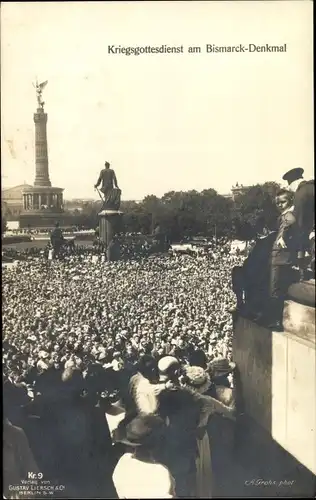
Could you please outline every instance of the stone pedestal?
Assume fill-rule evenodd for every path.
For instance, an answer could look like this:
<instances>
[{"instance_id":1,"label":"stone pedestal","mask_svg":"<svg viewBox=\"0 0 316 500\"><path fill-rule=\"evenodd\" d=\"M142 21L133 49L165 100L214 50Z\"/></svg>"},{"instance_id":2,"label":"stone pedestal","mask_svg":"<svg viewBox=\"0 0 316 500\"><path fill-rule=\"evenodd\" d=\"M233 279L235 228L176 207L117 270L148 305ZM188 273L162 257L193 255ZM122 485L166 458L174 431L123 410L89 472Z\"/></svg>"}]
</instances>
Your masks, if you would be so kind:
<instances>
[{"instance_id":1,"label":"stone pedestal","mask_svg":"<svg viewBox=\"0 0 316 500\"><path fill-rule=\"evenodd\" d=\"M123 212L116 210L102 210L99 214L99 235L100 241L104 246L106 251L110 242L115 235L119 232L121 220Z\"/></svg>"},{"instance_id":2,"label":"stone pedestal","mask_svg":"<svg viewBox=\"0 0 316 500\"><path fill-rule=\"evenodd\" d=\"M292 284L288 290L288 299L297 302L300 304L312 307L315 307L315 279L310 279L310 280Z\"/></svg>"},{"instance_id":3,"label":"stone pedestal","mask_svg":"<svg viewBox=\"0 0 316 500\"><path fill-rule=\"evenodd\" d=\"M287 300L284 305L283 320L283 326L285 331L291 334L293 334L297 337L311 342L315 342L315 307L304 305L291 300Z\"/></svg>"},{"instance_id":4,"label":"stone pedestal","mask_svg":"<svg viewBox=\"0 0 316 500\"><path fill-rule=\"evenodd\" d=\"M303 466L315 475L316 471L315 423L316 419L316 403L315 396L316 390L315 337L307 339L307 335L302 333L302 318L298 318L295 323L297 331L274 332L240 316L235 323L233 343L233 358L238 368L238 391L242 404L244 413L265 430L270 437L292 457L294 466ZM255 448L256 454L261 448L258 444ZM288 469L288 479L293 472ZM303 308L308 306L297 304ZM293 303L288 305L293 308Z\"/></svg>"}]
</instances>

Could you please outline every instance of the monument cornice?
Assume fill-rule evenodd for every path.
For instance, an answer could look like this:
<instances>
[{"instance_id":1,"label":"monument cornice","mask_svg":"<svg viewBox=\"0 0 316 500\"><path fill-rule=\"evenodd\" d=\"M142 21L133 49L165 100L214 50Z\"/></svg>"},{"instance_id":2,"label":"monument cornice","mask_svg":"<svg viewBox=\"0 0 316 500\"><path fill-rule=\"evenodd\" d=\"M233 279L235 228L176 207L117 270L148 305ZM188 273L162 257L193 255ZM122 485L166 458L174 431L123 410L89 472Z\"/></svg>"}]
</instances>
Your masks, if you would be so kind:
<instances>
[{"instance_id":1,"label":"monument cornice","mask_svg":"<svg viewBox=\"0 0 316 500\"><path fill-rule=\"evenodd\" d=\"M51 186L32 186L24 189L23 192L24 194L28 193L32 194L53 193L62 193L64 190L64 188L55 187Z\"/></svg>"}]
</instances>

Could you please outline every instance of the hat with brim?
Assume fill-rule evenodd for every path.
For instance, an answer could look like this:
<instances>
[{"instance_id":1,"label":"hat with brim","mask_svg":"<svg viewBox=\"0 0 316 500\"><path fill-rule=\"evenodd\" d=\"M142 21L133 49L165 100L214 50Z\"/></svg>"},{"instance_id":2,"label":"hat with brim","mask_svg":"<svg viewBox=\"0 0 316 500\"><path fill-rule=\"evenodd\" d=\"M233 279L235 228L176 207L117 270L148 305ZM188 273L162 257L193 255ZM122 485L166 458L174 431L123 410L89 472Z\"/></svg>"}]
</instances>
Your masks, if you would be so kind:
<instances>
[{"instance_id":1,"label":"hat with brim","mask_svg":"<svg viewBox=\"0 0 316 500\"><path fill-rule=\"evenodd\" d=\"M205 393L209 388L211 384L210 376L202 367L198 366L189 366L185 368L185 381L186 385L193 389L197 392L201 394Z\"/></svg>"},{"instance_id":2,"label":"hat with brim","mask_svg":"<svg viewBox=\"0 0 316 500\"><path fill-rule=\"evenodd\" d=\"M134 448L144 446L149 446L155 443L162 435L164 428L164 422L160 417L153 415L139 415L129 422L124 419L118 426L113 436L113 440Z\"/></svg>"},{"instance_id":3,"label":"hat with brim","mask_svg":"<svg viewBox=\"0 0 316 500\"><path fill-rule=\"evenodd\" d=\"M303 178L304 169L302 168L295 168L290 170L283 175L282 179L288 182L288 185L297 180Z\"/></svg>"},{"instance_id":4,"label":"hat with brim","mask_svg":"<svg viewBox=\"0 0 316 500\"><path fill-rule=\"evenodd\" d=\"M219 377L227 375L231 373L235 370L236 366L237 365L233 362L229 362L228 359L224 358L220 358L216 359L210 363L210 368L212 375L213 378Z\"/></svg>"}]
</instances>

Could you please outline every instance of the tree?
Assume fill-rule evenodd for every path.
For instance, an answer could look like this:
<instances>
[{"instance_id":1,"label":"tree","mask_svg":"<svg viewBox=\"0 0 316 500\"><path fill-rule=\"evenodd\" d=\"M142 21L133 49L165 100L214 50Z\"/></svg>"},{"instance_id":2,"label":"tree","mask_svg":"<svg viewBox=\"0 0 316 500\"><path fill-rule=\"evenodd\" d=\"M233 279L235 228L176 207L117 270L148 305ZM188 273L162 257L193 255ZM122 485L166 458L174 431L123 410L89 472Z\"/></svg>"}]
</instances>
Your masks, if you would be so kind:
<instances>
[{"instance_id":1,"label":"tree","mask_svg":"<svg viewBox=\"0 0 316 500\"><path fill-rule=\"evenodd\" d=\"M185 236L192 236L200 234L206 236L223 236L234 235L242 239L252 239L258 230L259 226L273 228L277 218L277 211L274 201L275 195L280 186L272 181L267 183L249 188L233 200L220 195L212 188L206 189L201 192L195 190L185 191L170 191L164 194L160 199L154 195L147 195L140 204L133 201L122 202L121 208L124 213L123 221L126 232L133 233L141 232L148 234L152 234L155 227L159 225L161 232L165 233L170 241L179 241ZM97 217L96 213L89 218Z\"/></svg>"},{"instance_id":2,"label":"tree","mask_svg":"<svg viewBox=\"0 0 316 500\"><path fill-rule=\"evenodd\" d=\"M252 239L261 228L266 227L270 229L274 229L276 225L278 215L278 211L274 201L276 193L280 189L280 185L274 182L267 182L262 185L258 184L247 189L236 197L232 213L232 223L234 227L235 236L240 237L240 239Z\"/></svg>"},{"instance_id":3,"label":"tree","mask_svg":"<svg viewBox=\"0 0 316 500\"><path fill-rule=\"evenodd\" d=\"M120 209L125 213L129 213L135 210L137 210L138 204L138 203L132 200L121 201L121 207Z\"/></svg>"},{"instance_id":4,"label":"tree","mask_svg":"<svg viewBox=\"0 0 316 500\"><path fill-rule=\"evenodd\" d=\"M84 203L80 212L77 208L74 212L68 212L69 217L73 225L76 226L82 227L86 229L95 229L98 225L99 221L98 214L100 212L102 203L99 201L94 201L92 202L88 202Z\"/></svg>"}]
</instances>

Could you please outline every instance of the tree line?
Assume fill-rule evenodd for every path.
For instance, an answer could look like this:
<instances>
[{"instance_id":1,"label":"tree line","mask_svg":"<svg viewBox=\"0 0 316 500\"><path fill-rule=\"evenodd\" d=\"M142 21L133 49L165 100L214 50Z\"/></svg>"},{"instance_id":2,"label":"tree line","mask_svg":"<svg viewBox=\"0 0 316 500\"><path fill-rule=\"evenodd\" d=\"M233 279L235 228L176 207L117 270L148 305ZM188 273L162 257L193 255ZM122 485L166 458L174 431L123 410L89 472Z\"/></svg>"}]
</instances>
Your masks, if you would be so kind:
<instances>
[{"instance_id":1,"label":"tree line","mask_svg":"<svg viewBox=\"0 0 316 500\"><path fill-rule=\"evenodd\" d=\"M202 235L206 237L215 236L221 237L225 236L245 240L251 240L257 232L262 232L264 228L275 229L278 214L274 201L276 193L280 188L279 184L271 181L246 188L232 199L221 195L211 188L199 192L195 190L185 191L171 191L166 193L160 198L154 195L148 195L141 202L129 201L122 201L121 208L123 214L121 232L151 234L158 231L165 234L170 241L179 241L187 237ZM98 227L98 214L101 208L101 201L84 203L81 211L72 213L73 225L90 229ZM2 233L6 223L2 217Z\"/></svg>"},{"instance_id":2,"label":"tree line","mask_svg":"<svg viewBox=\"0 0 316 500\"><path fill-rule=\"evenodd\" d=\"M171 191L166 193L160 198L154 195L148 195L141 202L129 201L122 201L121 209L124 214L122 221L122 232L152 234L156 231L162 232L172 241L179 241L186 237L201 235L208 237L212 236L236 238L246 240L252 239L256 233L261 232L264 228L275 229L278 213L274 201L275 196L280 187L277 183L267 182L247 188L233 199L219 194L212 188L199 192L195 190L185 191ZM86 204L80 213L73 215L77 225L93 228L98 227L98 213L101 207L101 201Z\"/></svg>"}]
</instances>

